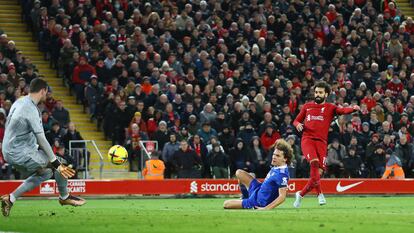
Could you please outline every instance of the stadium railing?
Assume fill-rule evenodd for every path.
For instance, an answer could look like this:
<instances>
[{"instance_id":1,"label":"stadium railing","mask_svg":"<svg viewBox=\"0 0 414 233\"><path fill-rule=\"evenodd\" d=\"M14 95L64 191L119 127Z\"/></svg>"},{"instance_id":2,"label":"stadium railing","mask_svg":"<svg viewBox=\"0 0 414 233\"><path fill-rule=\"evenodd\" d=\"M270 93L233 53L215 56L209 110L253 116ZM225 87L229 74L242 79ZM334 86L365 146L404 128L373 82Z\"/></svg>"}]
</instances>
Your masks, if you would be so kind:
<instances>
[{"instance_id":1,"label":"stadium railing","mask_svg":"<svg viewBox=\"0 0 414 233\"><path fill-rule=\"evenodd\" d=\"M92 145L92 146L95 150L99 156L99 178L102 179L103 168L104 164L104 160L102 155L94 140L70 140L69 143L69 154L72 158L76 158L77 163L78 167L82 170L84 169L83 177L84 179L88 179L90 178L89 173L89 159L88 144ZM80 148L71 146L75 143L85 145ZM80 166L81 162L82 155L80 154L83 154L84 167Z\"/></svg>"}]
</instances>

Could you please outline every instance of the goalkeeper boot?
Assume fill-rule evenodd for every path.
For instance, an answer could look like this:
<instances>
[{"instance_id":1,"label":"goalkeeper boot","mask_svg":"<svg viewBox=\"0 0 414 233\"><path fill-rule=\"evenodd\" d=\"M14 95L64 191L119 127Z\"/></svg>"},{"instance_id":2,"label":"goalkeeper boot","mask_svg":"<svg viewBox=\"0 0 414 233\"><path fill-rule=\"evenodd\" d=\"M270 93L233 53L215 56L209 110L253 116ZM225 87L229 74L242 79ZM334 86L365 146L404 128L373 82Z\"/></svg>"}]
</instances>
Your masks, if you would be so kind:
<instances>
[{"instance_id":1,"label":"goalkeeper boot","mask_svg":"<svg viewBox=\"0 0 414 233\"><path fill-rule=\"evenodd\" d=\"M296 191L295 198L295 203L294 201L293 205L295 208L299 208L301 204L301 202L303 198L300 194L300 191L298 191L297 193Z\"/></svg>"},{"instance_id":2,"label":"goalkeeper boot","mask_svg":"<svg viewBox=\"0 0 414 233\"><path fill-rule=\"evenodd\" d=\"M63 201L60 197L59 199L59 203L63 206L63 205L80 206L84 205L87 202L84 199L70 195L65 199Z\"/></svg>"},{"instance_id":3,"label":"goalkeeper boot","mask_svg":"<svg viewBox=\"0 0 414 233\"><path fill-rule=\"evenodd\" d=\"M319 205L325 205L326 204L326 200L323 194L321 192L318 196L318 199Z\"/></svg>"},{"instance_id":4,"label":"goalkeeper boot","mask_svg":"<svg viewBox=\"0 0 414 233\"><path fill-rule=\"evenodd\" d=\"M5 195L1 197L1 207L3 216L8 217L10 214L11 209L13 205L13 204L10 199L10 195Z\"/></svg>"}]
</instances>

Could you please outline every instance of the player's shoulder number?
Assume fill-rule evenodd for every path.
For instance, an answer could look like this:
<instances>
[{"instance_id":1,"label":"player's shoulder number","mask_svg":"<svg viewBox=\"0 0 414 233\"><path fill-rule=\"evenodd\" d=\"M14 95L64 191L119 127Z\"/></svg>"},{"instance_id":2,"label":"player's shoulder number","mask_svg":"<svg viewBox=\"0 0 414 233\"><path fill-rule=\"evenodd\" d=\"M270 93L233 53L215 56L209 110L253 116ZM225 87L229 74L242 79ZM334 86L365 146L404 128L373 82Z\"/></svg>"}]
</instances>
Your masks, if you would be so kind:
<instances>
[{"instance_id":1,"label":"player's shoulder number","mask_svg":"<svg viewBox=\"0 0 414 233\"><path fill-rule=\"evenodd\" d=\"M287 185L288 182L287 177L283 177L282 180L281 186L282 185Z\"/></svg>"}]
</instances>

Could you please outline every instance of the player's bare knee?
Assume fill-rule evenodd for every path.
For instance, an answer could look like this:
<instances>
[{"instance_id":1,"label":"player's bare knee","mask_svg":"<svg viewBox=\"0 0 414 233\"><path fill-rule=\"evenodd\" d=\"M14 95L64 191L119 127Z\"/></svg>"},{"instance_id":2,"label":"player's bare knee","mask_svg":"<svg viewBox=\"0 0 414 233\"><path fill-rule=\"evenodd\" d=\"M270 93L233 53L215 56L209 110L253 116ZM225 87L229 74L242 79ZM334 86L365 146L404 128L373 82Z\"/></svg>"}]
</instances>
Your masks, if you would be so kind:
<instances>
[{"instance_id":1,"label":"player's bare knee","mask_svg":"<svg viewBox=\"0 0 414 233\"><path fill-rule=\"evenodd\" d=\"M230 207L230 202L231 201L228 200L224 201L223 206L224 209L229 209Z\"/></svg>"},{"instance_id":2,"label":"player's bare knee","mask_svg":"<svg viewBox=\"0 0 414 233\"><path fill-rule=\"evenodd\" d=\"M239 169L235 171L237 172L235 173L237 178L239 178L239 179L247 173L244 171L245 170Z\"/></svg>"}]
</instances>

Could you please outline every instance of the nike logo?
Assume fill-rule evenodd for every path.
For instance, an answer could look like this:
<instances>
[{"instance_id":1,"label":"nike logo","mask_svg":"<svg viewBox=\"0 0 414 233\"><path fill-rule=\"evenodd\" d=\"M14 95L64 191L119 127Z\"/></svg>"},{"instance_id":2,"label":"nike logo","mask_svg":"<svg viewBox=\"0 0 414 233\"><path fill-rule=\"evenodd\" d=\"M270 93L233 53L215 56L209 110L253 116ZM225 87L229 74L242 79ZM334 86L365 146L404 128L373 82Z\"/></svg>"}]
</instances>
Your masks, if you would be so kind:
<instances>
[{"instance_id":1,"label":"nike logo","mask_svg":"<svg viewBox=\"0 0 414 233\"><path fill-rule=\"evenodd\" d=\"M336 187L336 191L339 192L343 192L352 188L362 183L364 182L362 181L352 184L344 186L341 186L340 182L341 183L340 181L339 181Z\"/></svg>"}]
</instances>

